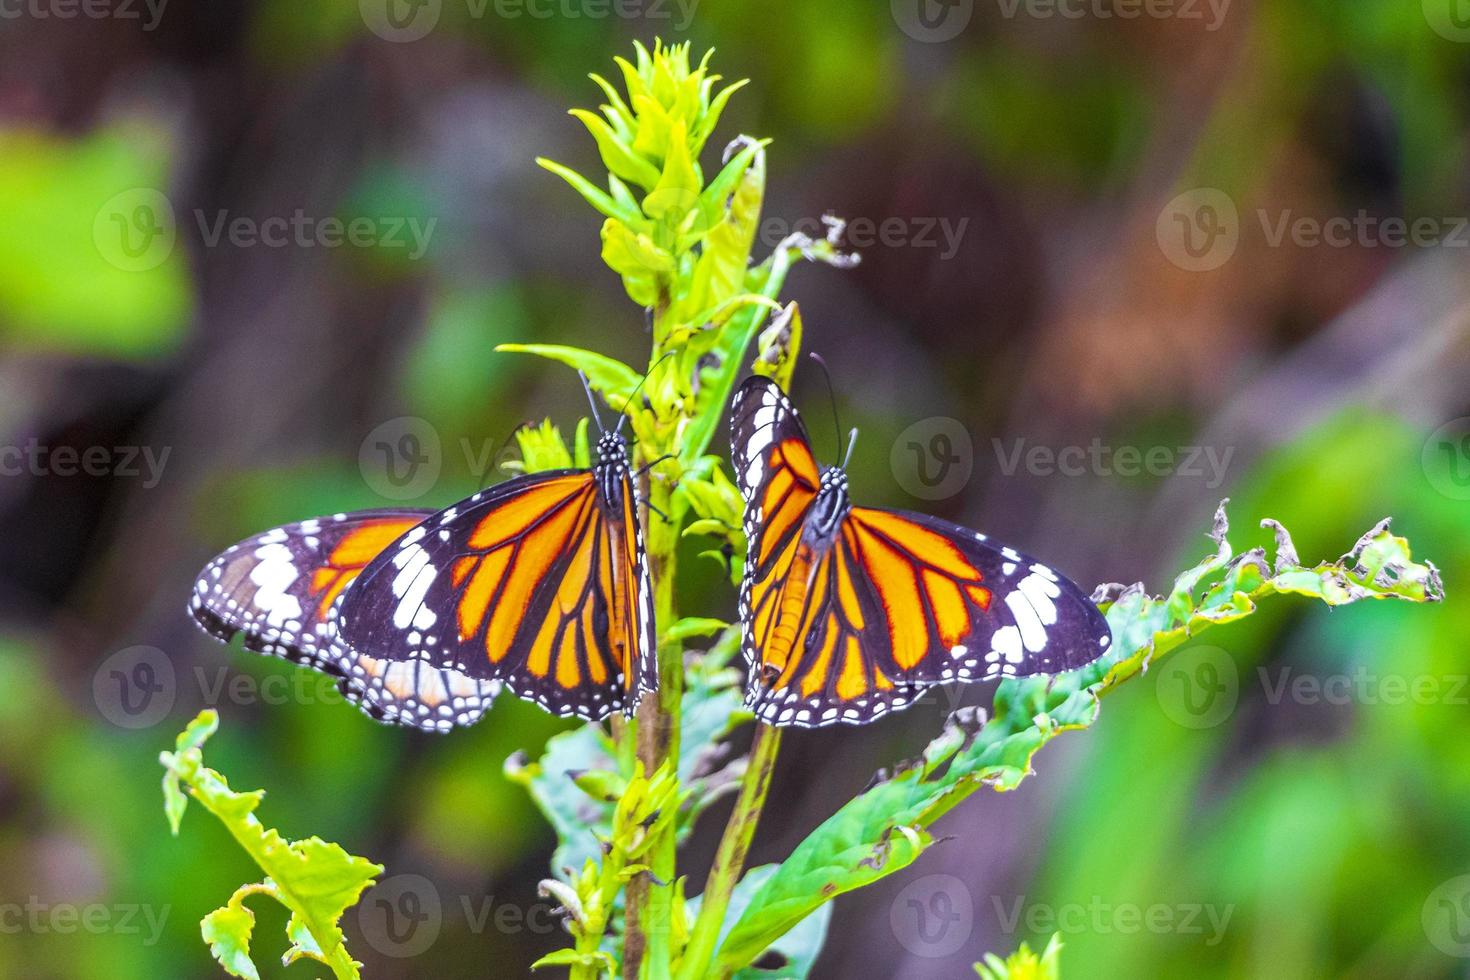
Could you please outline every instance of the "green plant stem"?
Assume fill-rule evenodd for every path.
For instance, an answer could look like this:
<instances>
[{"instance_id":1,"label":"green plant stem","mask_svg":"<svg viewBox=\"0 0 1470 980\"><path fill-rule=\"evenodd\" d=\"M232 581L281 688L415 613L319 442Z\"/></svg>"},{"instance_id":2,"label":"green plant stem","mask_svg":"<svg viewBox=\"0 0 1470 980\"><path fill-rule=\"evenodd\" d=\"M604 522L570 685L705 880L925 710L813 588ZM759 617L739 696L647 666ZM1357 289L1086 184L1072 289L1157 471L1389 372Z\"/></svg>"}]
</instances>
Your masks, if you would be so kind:
<instances>
[{"instance_id":1,"label":"green plant stem","mask_svg":"<svg viewBox=\"0 0 1470 980\"><path fill-rule=\"evenodd\" d=\"M624 977L667 977L672 954L669 944L676 859L676 839L672 825L653 845L649 862L652 877L643 874L628 882L624 942ZM682 644L674 640L658 648L659 690L643 700L635 723L637 755L646 773L655 773L666 760L678 757L680 737L679 710L684 688ZM644 476L643 498L647 503L644 526L647 530L645 546L653 592L655 621L660 624L674 623L678 616L675 590L676 554L680 528L671 524L675 512L670 481ZM640 445L635 461L641 469L663 455L667 447ZM672 516L666 521L659 513Z\"/></svg>"},{"instance_id":2,"label":"green plant stem","mask_svg":"<svg viewBox=\"0 0 1470 980\"><path fill-rule=\"evenodd\" d=\"M781 739L781 729L757 722L747 768L733 812L724 832L704 890L698 917L692 930L679 975L680 980L700 980L711 975L711 965L730 899L742 873L747 855L767 796Z\"/></svg>"}]
</instances>

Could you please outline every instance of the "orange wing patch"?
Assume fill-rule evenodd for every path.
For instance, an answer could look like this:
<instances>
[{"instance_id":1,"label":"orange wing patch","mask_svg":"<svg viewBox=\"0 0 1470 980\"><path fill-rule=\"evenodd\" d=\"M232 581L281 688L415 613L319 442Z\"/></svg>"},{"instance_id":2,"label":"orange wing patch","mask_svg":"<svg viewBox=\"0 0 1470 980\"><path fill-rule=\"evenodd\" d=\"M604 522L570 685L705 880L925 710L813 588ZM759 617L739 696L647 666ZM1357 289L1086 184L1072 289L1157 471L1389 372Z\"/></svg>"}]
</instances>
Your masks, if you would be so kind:
<instances>
[{"instance_id":1,"label":"orange wing patch","mask_svg":"<svg viewBox=\"0 0 1470 980\"><path fill-rule=\"evenodd\" d=\"M358 577L365 567L391 544L420 522L421 518L407 517L367 522L354 529L342 538L327 558L327 564L313 571L308 594L316 601L315 618L319 621L325 621L332 604L347 586Z\"/></svg>"}]
</instances>

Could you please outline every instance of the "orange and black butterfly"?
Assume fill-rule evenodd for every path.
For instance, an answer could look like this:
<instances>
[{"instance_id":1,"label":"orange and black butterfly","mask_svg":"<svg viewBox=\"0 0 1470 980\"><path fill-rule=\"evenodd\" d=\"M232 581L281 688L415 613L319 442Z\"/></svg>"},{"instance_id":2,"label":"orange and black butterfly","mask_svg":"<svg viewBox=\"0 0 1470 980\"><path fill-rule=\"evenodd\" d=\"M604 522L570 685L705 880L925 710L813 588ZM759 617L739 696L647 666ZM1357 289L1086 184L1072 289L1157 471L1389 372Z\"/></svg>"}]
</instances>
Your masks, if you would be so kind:
<instances>
[{"instance_id":1,"label":"orange and black butterfly","mask_svg":"<svg viewBox=\"0 0 1470 980\"><path fill-rule=\"evenodd\" d=\"M520 477L475 495L416 524L372 560L329 613L341 641L335 667L371 706L404 723L440 731L463 723L467 706L452 682L496 683L556 714L598 720L619 709L631 716L643 694L657 687L656 647L650 588L638 514L638 499L624 438L615 430L600 435L592 468L551 471Z\"/></svg>"},{"instance_id":2,"label":"orange and black butterfly","mask_svg":"<svg viewBox=\"0 0 1470 980\"><path fill-rule=\"evenodd\" d=\"M335 609L351 583L383 550L434 513L429 509L376 509L313 519L274 528L232 546L209 563L197 578L189 606L192 617L208 634L226 643L241 632L247 650L278 656L337 677L344 696L380 721L399 721L398 712L368 697L365 686L348 675L350 659L335 631ZM434 686L453 693L460 701L459 724L472 723L489 707L500 685L445 671L422 687Z\"/></svg>"},{"instance_id":3,"label":"orange and black butterfly","mask_svg":"<svg viewBox=\"0 0 1470 980\"><path fill-rule=\"evenodd\" d=\"M747 507L744 521L749 547L740 599L744 653L750 666L746 703L765 723L806 727L863 723L909 704L927 688L938 683L1067 671L1086 665L1105 653L1112 640L1105 619L1083 591L1051 568L966 528L920 514L852 506L843 468L818 466L798 413L777 384L763 377L751 377L736 391L731 409L732 460Z\"/></svg>"}]
</instances>

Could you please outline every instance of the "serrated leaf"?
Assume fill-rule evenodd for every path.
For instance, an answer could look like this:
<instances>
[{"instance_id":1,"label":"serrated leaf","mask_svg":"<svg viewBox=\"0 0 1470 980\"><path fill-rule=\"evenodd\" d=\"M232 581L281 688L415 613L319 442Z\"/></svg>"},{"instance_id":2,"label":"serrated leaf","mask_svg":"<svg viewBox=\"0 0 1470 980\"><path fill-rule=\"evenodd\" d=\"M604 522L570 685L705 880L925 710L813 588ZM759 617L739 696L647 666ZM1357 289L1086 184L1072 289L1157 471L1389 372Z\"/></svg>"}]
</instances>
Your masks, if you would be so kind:
<instances>
[{"instance_id":1,"label":"serrated leaf","mask_svg":"<svg viewBox=\"0 0 1470 980\"><path fill-rule=\"evenodd\" d=\"M264 796L264 791L237 792L231 789L223 775L202 765L201 745L217 724L213 711L202 712L177 740L183 752L161 754L160 761L181 786L206 809L214 814L267 877L270 894L299 917L324 955L338 970L351 963L342 947L342 934L337 921L383 870L381 866L347 853L338 845L313 837L298 841L287 841L276 830L265 827L254 814Z\"/></svg>"},{"instance_id":2,"label":"serrated leaf","mask_svg":"<svg viewBox=\"0 0 1470 980\"><path fill-rule=\"evenodd\" d=\"M244 888L233 896L227 905L207 914L200 923L202 937L209 946L211 954L228 974L246 980L259 980L258 969L250 957L250 945L255 919L254 913L242 903Z\"/></svg>"},{"instance_id":3,"label":"serrated leaf","mask_svg":"<svg viewBox=\"0 0 1470 980\"><path fill-rule=\"evenodd\" d=\"M1112 653L1085 668L1058 676L1006 680L997 687L991 720L977 729L967 715L958 714L921 756L848 803L810 834L765 882L718 952L718 964L733 971L750 963L763 949L832 897L873 882L912 861L931 841L922 829L982 786L1011 790L1031 772L1034 753L1060 733L1089 727L1098 717L1098 698L1203 630L1250 615L1259 599L1282 592L1312 595L1333 606L1366 599L1396 598L1416 602L1439 601L1444 594L1433 564L1412 562L1407 541L1389 534L1385 523L1371 529L1343 559L1305 568L1279 554L1274 569L1258 549L1232 557L1223 503L1216 518L1216 551L1177 578L1168 596L1148 597L1140 588L1104 587L1106 615L1113 636Z\"/></svg>"}]
</instances>

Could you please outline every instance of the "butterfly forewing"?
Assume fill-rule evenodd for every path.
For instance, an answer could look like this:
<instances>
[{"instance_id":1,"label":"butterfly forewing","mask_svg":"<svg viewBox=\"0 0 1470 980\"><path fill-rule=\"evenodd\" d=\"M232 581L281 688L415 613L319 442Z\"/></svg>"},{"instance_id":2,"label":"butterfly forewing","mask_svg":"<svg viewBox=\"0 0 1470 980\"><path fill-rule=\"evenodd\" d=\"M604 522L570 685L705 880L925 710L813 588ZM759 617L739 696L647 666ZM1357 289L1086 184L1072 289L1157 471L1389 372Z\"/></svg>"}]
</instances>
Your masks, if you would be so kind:
<instances>
[{"instance_id":1,"label":"butterfly forewing","mask_svg":"<svg viewBox=\"0 0 1470 980\"><path fill-rule=\"evenodd\" d=\"M632 485L623 466L608 483L622 499L610 500L594 470L558 471L523 477L471 497L416 526L368 568L345 599L340 612L340 630L354 660L345 669L367 686L368 696L425 718L453 716L454 699L429 704L414 686L425 664L466 679L493 680L555 713L596 720L619 708L630 712L648 685L653 654L651 618L646 615L648 591Z\"/></svg>"},{"instance_id":2,"label":"butterfly forewing","mask_svg":"<svg viewBox=\"0 0 1470 980\"><path fill-rule=\"evenodd\" d=\"M767 723L796 725L859 724L911 703L927 688L940 682L1059 672L1083 666L1105 653L1111 638L1104 618L1082 590L1047 566L965 528L924 515L849 506L828 529L818 517L818 499L845 501L845 483L826 488L794 410L774 382L753 378L740 389L734 416L734 458L747 500L748 561L741 594L746 653L751 665L746 701Z\"/></svg>"},{"instance_id":3,"label":"butterfly forewing","mask_svg":"<svg viewBox=\"0 0 1470 980\"><path fill-rule=\"evenodd\" d=\"M247 539L227 549L208 564L197 578L189 606L192 617L207 633L224 642L243 632L245 648L320 668L324 666L321 654L328 636L328 614L332 604L367 564L392 542L433 513L426 510L374 510L314 519L278 527Z\"/></svg>"}]
</instances>

